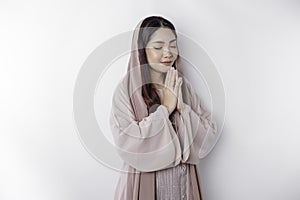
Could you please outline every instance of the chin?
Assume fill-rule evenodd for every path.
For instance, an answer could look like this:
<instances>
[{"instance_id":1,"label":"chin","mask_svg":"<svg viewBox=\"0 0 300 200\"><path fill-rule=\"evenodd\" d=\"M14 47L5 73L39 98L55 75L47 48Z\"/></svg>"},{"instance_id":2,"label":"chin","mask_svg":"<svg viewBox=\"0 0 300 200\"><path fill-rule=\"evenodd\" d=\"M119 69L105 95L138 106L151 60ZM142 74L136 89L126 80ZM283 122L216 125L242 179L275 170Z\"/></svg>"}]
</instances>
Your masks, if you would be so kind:
<instances>
[{"instance_id":1,"label":"chin","mask_svg":"<svg viewBox=\"0 0 300 200\"><path fill-rule=\"evenodd\" d=\"M157 72L163 73L167 73L167 72L172 66L171 65L169 66L156 65L155 67L151 67L152 69L153 70Z\"/></svg>"},{"instance_id":2,"label":"chin","mask_svg":"<svg viewBox=\"0 0 300 200\"><path fill-rule=\"evenodd\" d=\"M167 73L167 71L172 67L170 66L166 66L161 70L163 73Z\"/></svg>"}]
</instances>

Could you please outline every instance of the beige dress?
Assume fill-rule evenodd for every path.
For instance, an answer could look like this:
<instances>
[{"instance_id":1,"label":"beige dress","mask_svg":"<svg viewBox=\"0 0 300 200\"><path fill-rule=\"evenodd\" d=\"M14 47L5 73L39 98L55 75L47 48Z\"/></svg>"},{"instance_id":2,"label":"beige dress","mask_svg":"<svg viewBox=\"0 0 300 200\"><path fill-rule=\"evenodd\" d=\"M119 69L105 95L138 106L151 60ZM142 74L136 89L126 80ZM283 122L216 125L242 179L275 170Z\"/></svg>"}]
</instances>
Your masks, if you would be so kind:
<instances>
[{"instance_id":1,"label":"beige dress","mask_svg":"<svg viewBox=\"0 0 300 200\"><path fill-rule=\"evenodd\" d=\"M126 173L120 173L120 177L116 187L114 200L142 200L175 199L200 200L199 194L200 194L199 170L197 166L199 162L206 154L217 139L217 128L215 123L210 117L210 113L204 109L198 96L188 84L187 87L187 101L183 113L174 115L177 127L175 132L172 122L168 119L168 112L166 106L160 105L148 116L144 117L141 121L137 121L132 105L129 99L130 96L126 88L126 82L121 82L116 89L113 96L112 107L110 118L110 125L116 146L117 152L124 161L122 170Z\"/></svg>"}]
</instances>

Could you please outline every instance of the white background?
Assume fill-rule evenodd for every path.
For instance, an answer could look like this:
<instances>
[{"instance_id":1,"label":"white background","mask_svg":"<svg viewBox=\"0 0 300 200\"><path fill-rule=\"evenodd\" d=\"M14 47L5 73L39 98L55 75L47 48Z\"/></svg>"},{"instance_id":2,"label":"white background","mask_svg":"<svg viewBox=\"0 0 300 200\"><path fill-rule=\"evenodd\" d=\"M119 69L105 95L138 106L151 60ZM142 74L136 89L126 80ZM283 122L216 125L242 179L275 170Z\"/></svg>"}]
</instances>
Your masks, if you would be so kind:
<instances>
[{"instance_id":1,"label":"white background","mask_svg":"<svg viewBox=\"0 0 300 200\"><path fill-rule=\"evenodd\" d=\"M75 81L81 66L90 53L104 41L122 32L132 30L141 18L154 14L162 15L171 20L179 31L188 35L201 44L215 63L223 79L226 95L226 121L221 137L215 148L205 159L201 160L200 169L205 200L296 200L300 198L300 144L300 129L297 123L300 118L299 68L300 36L300 4L296 1L260 1L256 0L230 1L118 1L0 1L0 85L1 89L0 164L0 200L80 200L113 199L114 190L119 176L117 172L105 167L92 158L82 145L77 135L73 119L72 100ZM126 68L120 70L121 74Z\"/></svg>"}]
</instances>

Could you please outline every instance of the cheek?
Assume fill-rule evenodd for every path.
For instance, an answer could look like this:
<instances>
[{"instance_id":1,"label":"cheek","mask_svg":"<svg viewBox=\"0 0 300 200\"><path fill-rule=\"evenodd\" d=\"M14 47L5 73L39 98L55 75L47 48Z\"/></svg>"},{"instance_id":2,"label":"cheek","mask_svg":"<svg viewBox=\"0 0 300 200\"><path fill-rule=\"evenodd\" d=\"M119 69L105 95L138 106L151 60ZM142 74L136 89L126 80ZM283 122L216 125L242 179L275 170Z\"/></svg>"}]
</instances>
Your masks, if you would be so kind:
<instances>
[{"instance_id":1,"label":"cheek","mask_svg":"<svg viewBox=\"0 0 300 200\"><path fill-rule=\"evenodd\" d=\"M173 56L176 57L177 57L178 53L178 49L174 49L172 52Z\"/></svg>"},{"instance_id":2,"label":"cheek","mask_svg":"<svg viewBox=\"0 0 300 200\"><path fill-rule=\"evenodd\" d=\"M147 55L148 62L156 62L160 60L161 56L162 55L158 52L149 50L150 51L146 51L146 55Z\"/></svg>"}]
</instances>

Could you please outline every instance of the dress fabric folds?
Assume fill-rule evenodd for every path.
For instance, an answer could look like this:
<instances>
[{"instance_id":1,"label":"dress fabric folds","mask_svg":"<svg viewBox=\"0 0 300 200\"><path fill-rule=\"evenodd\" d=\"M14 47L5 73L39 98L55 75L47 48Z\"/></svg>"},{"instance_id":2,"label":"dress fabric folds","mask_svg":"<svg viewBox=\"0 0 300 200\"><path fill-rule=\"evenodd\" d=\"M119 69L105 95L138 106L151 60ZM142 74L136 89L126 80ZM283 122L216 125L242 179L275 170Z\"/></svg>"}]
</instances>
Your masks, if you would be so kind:
<instances>
[{"instance_id":1,"label":"dress fabric folds","mask_svg":"<svg viewBox=\"0 0 300 200\"><path fill-rule=\"evenodd\" d=\"M189 192L189 169L186 163L182 163L172 168L167 169L158 171L156 173L156 200L175 199L179 199L186 200L187 198L187 194L191 194Z\"/></svg>"},{"instance_id":2,"label":"dress fabric folds","mask_svg":"<svg viewBox=\"0 0 300 200\"><path fill-rule=\"evenodd\" d=\"M139 123L133 117L129 120L128 116L132 112L128 96L126 96L126 90L124 90L124 83L120 82L115 91L113 97L112 111L110 117L110 123L113 136L117 146L119 155L124 161L123 167L115 191L114 200L146 200L173 199L202 200L200 173L198 167L199 162L208 152L214 144L217 137L217 129L215 121L211 118L211 114L204 109L199 100L199 98L192 88L190 84L186 83L187 90L190 94L190 107L187 103L185 109L182 114L175 113L176 131L168 117L168 111L165 106L159 105L156 110L147 117L143 118ZM132 135L144 135L149 134L152 132L158 133L144 140L132 137ZM157 154L138 157L148 152L155 152L156 149L162 149L160 153L160 159L157 159ZM176 193L169 187L173 186L178 187L180 191ZM131 135L127 135L124 131L130 133ZM185 168L185 173L180 173ZM161 98L161 91L159 91L159 95ZM181 182L178 182L178 176ZM170 191L173 191L171 195Z\"/></svg>"}]
</instances>

